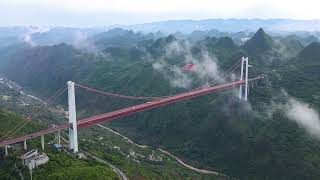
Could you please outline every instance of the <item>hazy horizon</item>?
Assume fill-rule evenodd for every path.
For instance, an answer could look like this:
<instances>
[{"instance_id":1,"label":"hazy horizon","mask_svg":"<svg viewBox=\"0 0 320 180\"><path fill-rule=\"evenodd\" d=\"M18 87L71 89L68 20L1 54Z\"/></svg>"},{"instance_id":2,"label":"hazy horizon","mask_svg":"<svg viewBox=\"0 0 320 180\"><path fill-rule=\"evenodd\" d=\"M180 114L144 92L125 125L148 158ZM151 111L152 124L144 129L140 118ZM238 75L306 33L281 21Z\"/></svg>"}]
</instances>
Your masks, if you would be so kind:
<instances>
[{"instance_id":1,"label":"hazy horizon","mask_svg":"<svg viewBox=\"0 0 320 180\"><path fill-rule=\"evenodd\" d=\"M320 20L320 14L317 9L319 2L312 0L306 0L302 2L293 2L288 0L280 1L272 1L260 0L256 1L250 0L238 2L234 2L230 0L221 1L199 0L195 2L189 1L182 2L165 0L160 2L153 2L145 0L139 0L135 1L125 0L112 1L108 0L103 1L97 0L93 0L89 1L85 0L72 1L54 0L31 0L27 1L17 0L2 0L0 3L0 26L19 26L32 25L47 26L82 27L99 27L117 25L129 25L174 20L195 20L218 19L283 19L306 20Z\"/></svg>"},{"instance_id":2,"label":"hazy horizon","mask_svg":"<svg viewBox=\"0 0 320 180\"><path fill-rule=\"evenodd\" d=\"M119 24L114 24L106 25L102 24L96 25L62 25L64 24L58 25L51 25L31 24L17 24L1 25L0 23L0 27L6 27L33 26L52 27L56 27L75 28L95 28L114 27L126 26L139 25L148 24L165 22L184 21L192 21L197 22L201 21L218 20L239 20L239 21L243 20L247 20L251 21L256 20L263 21L282 20L297 21L306 22L315 21L319 21L320 23L320 18L318 19L303 19L283 18L207 18L205 19L170 19L155 21L149 21L141 23L137 23Z\"/></svg>"}]
</instances>

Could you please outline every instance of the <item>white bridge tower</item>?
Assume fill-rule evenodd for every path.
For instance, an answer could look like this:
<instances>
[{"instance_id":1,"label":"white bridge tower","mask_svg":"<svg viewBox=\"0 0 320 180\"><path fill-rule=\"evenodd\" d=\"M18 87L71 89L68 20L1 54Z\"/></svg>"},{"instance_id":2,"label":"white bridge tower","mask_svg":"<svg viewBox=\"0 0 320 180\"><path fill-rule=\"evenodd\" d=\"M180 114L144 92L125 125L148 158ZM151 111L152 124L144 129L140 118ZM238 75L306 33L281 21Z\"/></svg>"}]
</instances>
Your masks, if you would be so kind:
<instances>
[{"instance_id":1,"label":"white bridge tower","mask_svg":"<svg viewBox=\"0 0 320 180\"><path fill-rule=\"evenodd\" d=\"M240 86L239 91L239 99L244 99L246 102L248 98L249 89L248 88L248 70L250 66L251 68L251 65L249 65L249 61L248 57L242 57L241 65L241 69L240 80L245 80L245 84L243 89L243 85ZM244 76L246 77L243 77Z\"/></svg>"},{"instance_id":2,"label":"white bridge tower","mask_svg":"<svg viewBox=\"0 0 320 180\"><path fill-rule=\"evenodd\" d=\"M78 152L78 143L77 128L76 113L75 94L74 82L70 81L68 81L68 105L69 123L73 124L71 125L73 126L69 127L69 149L76 153Z\"/></svg>"}]
</instances>

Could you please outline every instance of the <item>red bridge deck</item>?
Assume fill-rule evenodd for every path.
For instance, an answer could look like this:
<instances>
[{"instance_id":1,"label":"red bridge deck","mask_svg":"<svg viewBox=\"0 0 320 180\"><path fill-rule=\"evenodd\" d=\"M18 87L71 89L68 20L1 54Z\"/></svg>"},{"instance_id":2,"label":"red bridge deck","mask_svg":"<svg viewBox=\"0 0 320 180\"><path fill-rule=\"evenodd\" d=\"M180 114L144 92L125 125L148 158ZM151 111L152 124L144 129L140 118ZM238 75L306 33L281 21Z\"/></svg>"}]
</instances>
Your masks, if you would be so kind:
<instances>
[{"instance_id":1,"label":"red bridge deck","mask_svg":"<svg viewBox=\"0 0 320 180\"><path fill-rule=\"evenodd\" d=\"M237 81L235 82L219 85L212 87L204 88L190 92L188 92L169 97L149 102L134 106L107 113L101 115L95 116L81 120L77 121L78 128L82 128L86 127L102 122L108 122L118 118L126 116L151 109L171 104L176 102L185 100L215 92L221 91L226 89L238 87L239 86L245 84L245 81ZM0 147L11 144L14 144L19 142L37 137L44 135L53 133L59 130L70 128L72 124L66 123L67 124L60 125L56 127L40 131L27 135L0 142ZM249 82L251 81L258 80L263 78L263 76L259 76L248 80Z\"/></svg>"}]
</instances>

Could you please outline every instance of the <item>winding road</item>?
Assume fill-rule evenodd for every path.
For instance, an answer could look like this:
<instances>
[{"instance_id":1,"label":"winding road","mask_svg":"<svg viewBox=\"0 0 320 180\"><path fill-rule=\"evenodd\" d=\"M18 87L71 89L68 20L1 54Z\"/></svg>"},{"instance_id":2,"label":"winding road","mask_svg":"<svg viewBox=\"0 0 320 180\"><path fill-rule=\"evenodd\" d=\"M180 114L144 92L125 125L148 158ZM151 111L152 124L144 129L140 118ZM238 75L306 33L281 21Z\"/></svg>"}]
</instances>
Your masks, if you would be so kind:
<instances>
[{"instance_id":1,"label":"winding road","mask_svg":"<svg viewBox=\"0 0 320 180\"><path fill-rule=\"evenodd\" d=\"M79 150L86 155L91 157L95 160L106 165L110 166L113 170L114 171L115 171L122 180L128 180L128 179L123 171L122 171L118 168L107 161L100 158L80 148ZM60 138L67 143L68 143L70 142L66 139L62 137Z\"/></svg>"},{"instance_id":2,"label":"winding road","mask_svg":"<svg viewBox=\"0 0 320 180\"><path fill-rule=\"evenodd\" d=\"M158 148L158 150L167 155L175 159L178 163L187 168L191 170L195 171L199 173L206 174L211 174L224 177L228 177L227 175L214 171L212 171L204 169L200 169L192 166L185 163L180 159L169 152L162 149ZM128 142L142 148L147 148L150 146L144 145L140 145L131 140L127 137L111 129L100 124L97 124L97 126L107 130L123 138Z\"/></svg>"},{"instance_id":3,"label":"winding road","mask_svg":"<svg viewBox=\"0 0 320 180\"><path fill-rule=\"evenodd\" d=\"M122 171L118 168L113 165L107 161L102 159L98 157L83 150L81 150L84 154L91 157L97 161L104 164L109 166L117 173L119 177L121 177L122 180L128 180L128 179L123 171Z\"/></svg>"}]
</instances>

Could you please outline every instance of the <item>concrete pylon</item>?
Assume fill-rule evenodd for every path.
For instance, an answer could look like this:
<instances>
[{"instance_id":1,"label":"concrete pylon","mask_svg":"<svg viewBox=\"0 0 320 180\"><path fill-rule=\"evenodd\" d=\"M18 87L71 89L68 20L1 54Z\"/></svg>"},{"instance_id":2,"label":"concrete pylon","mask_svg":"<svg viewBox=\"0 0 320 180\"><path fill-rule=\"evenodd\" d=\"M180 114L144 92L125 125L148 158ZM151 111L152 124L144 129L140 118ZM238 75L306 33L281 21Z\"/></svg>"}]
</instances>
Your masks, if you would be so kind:
<instances>
[{"instance_id":1,"label":"concrete pylon","mask_svg":"<svg viewBox=\"0 0 320 180\"><path fill-rule=\"evenodd\" d=\"M244 57L242 57L241 64L240 80L241 82L243 80L243 76L244 62ZM242 85L240 85L239 90L239 99L242 99L243 94L242 89Z\"/></svg>"},{"instance_id":2,"label":"concrete pylon","mask_svg":"<svg viewBox=\"0 0 320 180\"><path fill-rule=\"evenodd\" d=\"M42 135L41 138L41 145L43 151L44 149L44 135Z\"/></svg>"},{"instance_id":3,"label":"concrete pylon","mask_svg":"<svg viewBox=\"0 0 320 180\"><path fill-rule=\"evenodd\" d=\"M8 156L8 147L9 146L5 145L5 156Z\"/></svg>"},{"instance_id":4,"label":"concrete pylon","mask_svg":"<svg viewBox=\"0 0 320 180\"><path fill-rule=\"evenodd\" d=\"M246 59L246 64L245 79L245 101L247 101L248 97L248 66L249 68L248 60L248 56Z\"/></svg>"},{"instance_id":5,"label":"concrete pylon","mask_svg":"<svg viewBox=\"0 0 320 180\"><path fill-rule=\"evenodd\" d=\"M60 133L61 133L60 130L58 130L57 135L57 143L60 147L61 144L61 142Z\"/></svg>"},{"instance_id":6,"label":"concrete pylon","mask_svg":"<svg viewBox=\"0 0 320 180\"><path fill-rule=\"evenodd\" d=\"M28 141L24 140L24 150L27 150L27 142Z\"/></svg>"},{"instance_id":7,"label":"concrete pylon","mask_svg":"<svg viewBox=\"0 0 320 180\"><path fill-rule=\"evenodd\" d=\"M248 98L248 92L249 94L248 87L248 68L252 66L249 65L249 61L248 57L242 57L241 63L241 67L240 80L241 81L245 79L244 92L243 91L243 85L240 86L239 91L239 99L244 99L246 102ZM244 76L246 77L243 77Z\"/></svg>"},{"instance_id":8,"label":"concrete pylon","mask_svg":"<svg viewBox=\"0 0 320 180\"><path fill-rule=\"evenodd\" d=\"M69 148L70 150L73 149L73 152L76 153L78 152L78 142L77 131L76 112L75 95L74 82L70 81L68 81L68 105L69 119L69 123L73 124L72 125L69 129Z\"/></svg>"}]
</instances>

